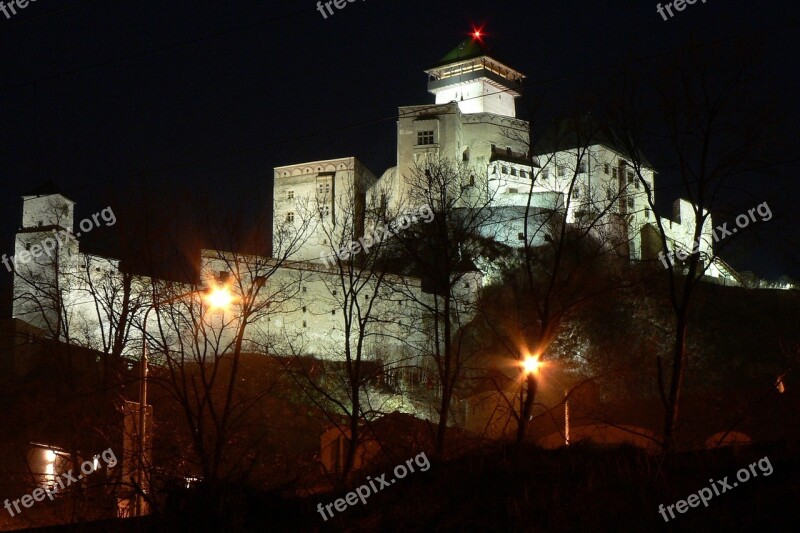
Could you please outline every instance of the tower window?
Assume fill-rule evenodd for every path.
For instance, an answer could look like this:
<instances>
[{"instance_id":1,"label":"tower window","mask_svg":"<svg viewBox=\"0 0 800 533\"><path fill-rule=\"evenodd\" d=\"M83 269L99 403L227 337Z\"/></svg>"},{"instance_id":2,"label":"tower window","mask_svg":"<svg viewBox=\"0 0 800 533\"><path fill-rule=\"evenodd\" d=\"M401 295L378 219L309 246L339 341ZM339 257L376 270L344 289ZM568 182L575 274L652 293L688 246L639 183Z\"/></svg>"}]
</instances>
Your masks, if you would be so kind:
<instances>
[{"instance_id":1,"label":"tower window","mask_svg":"<svg viewBox=\"0 0 800 533\"><path fill-rule=\"evenodd\" d=\"M286 222L289 223L294 223L294 218L295 220L294 213L295 212L289 212L287 213L286 214Z\"/></svg>"},{"instance_id":2,"label":"tower window","mask_svg":"<svg viewBox=\"0 0 800 533\"><path fill-rule=\"evenodd\" d=\"M417 145L430 145L434 144L434 130L427 130L425 131L417 131Z\"/></svg>"}]
</instances>

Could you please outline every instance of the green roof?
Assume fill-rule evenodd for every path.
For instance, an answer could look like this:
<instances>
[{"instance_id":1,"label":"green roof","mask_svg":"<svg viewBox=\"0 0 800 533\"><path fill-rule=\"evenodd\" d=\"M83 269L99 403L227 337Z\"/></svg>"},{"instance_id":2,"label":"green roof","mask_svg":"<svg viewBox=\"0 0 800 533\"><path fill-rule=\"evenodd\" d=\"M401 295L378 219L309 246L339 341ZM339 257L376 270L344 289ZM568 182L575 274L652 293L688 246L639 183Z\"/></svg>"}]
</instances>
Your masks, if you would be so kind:
<instances>
[{"instance_id":1,"label":"green roof","mask_svg":"<svg viewBox=\"0 0 800 533\"><path fill-rule=\"evenodd\" d=\"M437 67L464 60L487 55L488 51L478 39L470 37L461 42L460 44L446 55L438 62L433 67Z\"/></svg>"}]
</instances>

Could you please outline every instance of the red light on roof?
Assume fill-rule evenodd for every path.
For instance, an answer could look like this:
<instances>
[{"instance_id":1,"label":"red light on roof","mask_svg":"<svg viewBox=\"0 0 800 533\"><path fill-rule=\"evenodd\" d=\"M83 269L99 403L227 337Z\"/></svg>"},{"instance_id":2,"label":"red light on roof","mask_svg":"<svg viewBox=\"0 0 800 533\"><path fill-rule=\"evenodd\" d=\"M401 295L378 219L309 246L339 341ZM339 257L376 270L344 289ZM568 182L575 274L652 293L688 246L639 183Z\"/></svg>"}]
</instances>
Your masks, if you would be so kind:
<instances>
[{"instance_id":1,"label":"red light on roof","mask_svg":"<svg viewBox=\"0 0 800 533\"><path fill-rule=\"evenodd\" d=\"M483 36L484 36L483 29L481 28L477 28L473 27L473 30L472 35L473 39L478 40L480 41Z\"/></svg>"}]
</instances>

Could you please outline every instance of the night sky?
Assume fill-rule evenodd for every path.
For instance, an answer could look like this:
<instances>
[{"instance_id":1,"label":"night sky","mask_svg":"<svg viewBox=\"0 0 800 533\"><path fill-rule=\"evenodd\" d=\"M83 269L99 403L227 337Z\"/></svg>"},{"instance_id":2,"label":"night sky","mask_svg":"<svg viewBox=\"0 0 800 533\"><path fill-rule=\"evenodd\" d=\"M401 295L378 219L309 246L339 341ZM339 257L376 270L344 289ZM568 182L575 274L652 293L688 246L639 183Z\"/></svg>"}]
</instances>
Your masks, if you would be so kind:
<instances>
[{"instance_id":1,"label":"night sky","mask_svg":"<svg viewBox=\"0 0 800 533\"><path fill-rule=\"evenodd\" d=\"M220 211L235 209L247 214L270 208L273 166L356 155L378 176L396 161L394 117L400 105L432 103L423 72L466 37L474 25L485 28L489 45L502 60L522 71L555 114L578 89L614 72L600 67L631 61L645 69L656 60L647 58L684 46L691 34L701 43L759 34L767 53L759 67L764 97L779 102L788 146L786 160L796 157L800 58L796 47L800 6L793 1L699 1L666 22L656 13L656 1L594 1L536 2L518 1L372 0L349 3L325 21L312 0L211 2L198 0L161 2L38 0L10 19L0 14L0 205L0 246L3 253L13 253L13 235L19 224L22 193L50 179L78 204L78 218L118 202L148 194L183 200L203 190L217 198ZM764 194L793 201L799 197L794 163L773 166L764 176ZM767 252L736 266L759 269L766 276L797 272L776 253ZM658 193L665 207L671 202L670 192ZM647 154L658 167L660 154ZM6 285L9 277L3 268L0 279ZM657 178L668 184L669 173Z\"/></svg>"}]
</instances>

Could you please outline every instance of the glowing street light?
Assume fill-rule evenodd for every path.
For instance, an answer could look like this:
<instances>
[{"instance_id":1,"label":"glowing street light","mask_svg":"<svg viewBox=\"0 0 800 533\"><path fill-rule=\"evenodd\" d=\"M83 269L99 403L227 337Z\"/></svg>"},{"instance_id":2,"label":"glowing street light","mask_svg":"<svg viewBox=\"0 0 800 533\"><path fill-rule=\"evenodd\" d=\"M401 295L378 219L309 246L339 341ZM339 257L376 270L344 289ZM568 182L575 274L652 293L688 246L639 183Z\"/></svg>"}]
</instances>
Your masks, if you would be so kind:
<instances>
[{"instance_id":1,"label":"glowing street light","mask_svg":"<svg viewBox=\"0 0 800 533\"><path fill-rule=\"evenodd\" d=\"M535 375L539 373L540 370L544 363L540 359L540 355L526 355L522 361L521 366L525 374L531 374Z\"/></svg>"},{"instance_id":2,"label":"glowing street light","mask_svg":"<svg viewBox=\"0 0 800 533\"><path fill-rule=\"evenodd\" d=\"M205 296L205 301L210 307L218 309L227 309L233 301L234 297L227 287L218 287L210 290Z\"/></svg>"},{"instance_id":3,"label":"glowing street light","mask_svg":"<svg viewBox=\"0 0 800 533\"><path fill-rule=\"evenodd\" d=\"M138 462L136 474L136 482L140 491L136 493L135 510L135 516L142 516L142 499L143 487L146 422L148 362L147 351L147 335L146 331L149 313L157 307L178 301L186 297L202 294L209 307L225 310L229 308L234 298L227 286L193 290L164 300L152 303L145 312L142 324L142 340L141 373L139 404L138 445Z\"/></svg>"}]
</instances>

